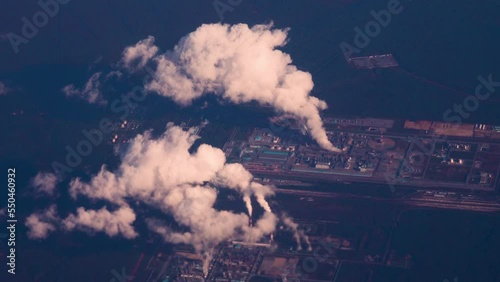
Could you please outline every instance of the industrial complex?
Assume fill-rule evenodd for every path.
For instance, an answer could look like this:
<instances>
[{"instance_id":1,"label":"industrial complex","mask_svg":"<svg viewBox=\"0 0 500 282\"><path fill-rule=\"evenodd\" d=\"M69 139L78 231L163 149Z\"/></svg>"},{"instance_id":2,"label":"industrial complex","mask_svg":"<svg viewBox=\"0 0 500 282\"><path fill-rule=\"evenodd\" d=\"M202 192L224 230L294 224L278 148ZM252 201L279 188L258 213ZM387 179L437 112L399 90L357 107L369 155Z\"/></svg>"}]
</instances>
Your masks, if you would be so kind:
<instances>
[{"instance_id":1,"label":"industrial complex","mask_svg":"<svg viewBox=\"0 0 500 282\"><path fill-rule=\"evenodd\" d=\"M440 122L359 118L326 118L325 125L330 140L341 152L330 152L319 148L298 124L291 124L275 118L270 128L233 129L223 149L229 162L240 162L254 174L254 180L275 186L276 196L296 212L293 216L307 240L298 245L293 236L284 226L278 224L276 232L255 243L230 240L214 247L210 252L208 272L203 272L205 259L187 245L165 247L149 258L141 277L145 281L329 281L342 282L365 281L409 281L414 263L413 254L393 242L396 230L401 227L401 217L407 211L423 208L465 210L490 213L500 211L500 199L497 195L500 165L500 127L482 124L452 124ZM367 195L310 188L317 183L344 186L373 185L373 190L392 188L392 196ZM386 208L369 211L377 203L383 203ZM353 201L361 201L364 209L355 209ZM227 197L226 201L236 201L234 195Z\"/></svg>"},{"instance_id":2,"label":"industrial complex","mask_svg":"<svg viewBox=\"0 0 500 282\"><path fill-rule=\"evenodd\" d=\"M203 259L187 246L176 246L172 252L159 252L156 256L152 256L146 266L147 277L145 281L252 281L252 279L267 279L271 281L302 281L306 280L327 281L333 281L338 274L338 270L342 259L365 261L370 261L370 264L380 264L383 259L404 265L406 262L398 258L392 258L386 254L382 244L375 248L366 246L367 235L361 230L353 234L342 234L339 228L339 222L317 220L313 222L301 222L301 226L311 241L309 248L299 248L290 241L290 233L285 231L281 225L275 235L276 240L268 237L261 242L251 243L232 241L221 244L213 249L208 274L203 273ZM363 253L369 249L368 253ZM315 258L314 253L318 254Z\"/></svg>"},{"instance_id":3,"label":"industrial complex","mask_svg":"<svg viewBox=\"0 0 500 282\"><path fill-rule=\"evenodd\" d=\"M369 119L351 119L329 118L324 122L330 141L337 147L341 149L342 153L331 152L320 149L297 130L283 130L279 132L268 129L257 128L246 134L246 140L229 140L223 148L229 160L241 163L255 175L270 178L277 178L310 181L383 183L392 187L405 186L432 188L442 188L493 191L498 188L498 178L500 166L500 127L481 124L464 124L458 125L440 122L424 121Z\"/></svg>"}]
</instances>

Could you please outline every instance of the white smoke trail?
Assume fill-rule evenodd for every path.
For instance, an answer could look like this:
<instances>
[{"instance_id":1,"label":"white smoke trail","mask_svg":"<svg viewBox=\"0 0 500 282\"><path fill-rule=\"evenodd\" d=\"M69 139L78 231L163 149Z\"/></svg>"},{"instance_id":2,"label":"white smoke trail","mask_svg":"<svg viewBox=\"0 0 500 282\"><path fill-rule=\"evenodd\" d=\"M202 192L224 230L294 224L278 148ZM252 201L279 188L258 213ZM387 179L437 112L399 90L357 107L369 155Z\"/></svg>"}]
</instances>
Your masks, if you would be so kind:
<instances>
[{"instance_id":1,"label":"white smoke trail","mask_svg":"<svg viewBox=\"0 0 500 282\"><path fill-rule=\"evenodd\" d=\"M211 261L213 257L211 251L207 251L203 253L202 262L203 264L202 267L205 278L208 275L209 267Z\"/></svg>"},{"instance_id":2,"label":"white smoke trail","mask_svg":"<svg viewBox=\"0 0 500 282\"><path fill-rule=\"evenodd\" d=\"M256 199L259 204L265 211L270 213L272 212L270 207L268 203L262 194L255 194Z\"/></svg>"},{"instance_id":3,"label":"white smoke trail","mask_svg":"<svg viewBox=\"0 0 500 282\"><path fill-rule=\"evenodd\" d=\"M312 246L310 242L309 237L305 234L303 230L300 230L299 233L301 237L306 243L308 247L307 248L308 251L312 251Z\"/></svg>"},{"instance_id":4,"label":"white smoke trail","mask_svg":"<svg viewBox=\"0 0 500 282\"><path fill-rule=\"evenodd\" d=\"M127 47L122 59L123 65L128 66L132 59L143 66L150 58L157 64L153 80L145 85L146 89L167 97L182 105L189 105L194 100L206 94L215 94L237 104L255 101L262 105L270 105L278 112L304 121L310 134L322 148L333 151L340 151L328 140L319 111L327 109L327 103L309 94L314 86L311 74L297 69L292 63L291 56L276 48L284 46L287 42L288 29L273 29L273 24L249 26L245 24L230 25L217 23L203 25L180 40L173 50L162 55L156 55L157 47L153 45L154 40L151 36L132 47Z\"/></svg>"},{"instance_id":5,"label":"white smoke trail","mask_svg":"<svg viewBox=\"0 0 500 282\"><path fill-rule=\"evenodd\" d=\"M293 221L293 219L284 214L282 214L281 218L283 223L287 226L290 231L292 231L292 232L297 243L297 248L299 251L302 250L301 241L301 237L306 243L308 247L307 250L312 252L312 247L309 238L304 232L303 230L299 230L298 228L298 224Z\"/></svg>"},{"instance_id":6,"label":"white smoke trail","mask_svg":"<svg viewBox=\"0 0 500 282\"><path fill-rule=\"evenodd\" d=\"M256 182L252 182L249 186L248 188L252 191L255 196L257 201L262 208L267 212L272 213L271 207L265 198L266 196L271 195L274 193L271 189L270 187L262 185L262 184Z\"/></svg>"},{"instance_id":7,"label":"white smoke trail","mask_svg":"<svg viewBox=\"0 0 500 282\"><path fill-rule=\"evenodd\" d=\"M246 206L248 213L248 214L251 219L252 215L252 208L253 210L252 206L251 199L249 194L244 194L243 199L244 202Z\"/></svg>"},{"instance_id":8,"label":"white smoke trail","mask_svg":"<svg viewBox=\"0 0 500 282\"><path fill-rule=\"evenodd\" d=\"M297 248L298 250L302 250L301 242L300 240L300 236L298 232L298 224L297 224L289 217L285 215L282 215L282 220L283 222L293 234L297 244Z\"/></svg>"}]
</instances>

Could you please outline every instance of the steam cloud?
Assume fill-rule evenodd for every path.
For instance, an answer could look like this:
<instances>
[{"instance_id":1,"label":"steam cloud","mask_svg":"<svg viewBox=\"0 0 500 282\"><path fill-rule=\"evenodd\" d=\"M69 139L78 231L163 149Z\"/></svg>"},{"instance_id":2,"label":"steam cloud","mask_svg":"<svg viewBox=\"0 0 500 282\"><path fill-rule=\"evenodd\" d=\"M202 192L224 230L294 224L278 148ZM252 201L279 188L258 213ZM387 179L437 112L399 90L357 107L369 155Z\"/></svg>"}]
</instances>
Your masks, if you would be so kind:
<instances>
[{"instance_id":1,"label":"steam cloud","mask_svg":"<svg viewBox=\"0 0 500 282\"><path fill-rule=\"evenodd\" d=\"M141 68L145 66L148 61L155 56L159 49L154 45L154 37L150 36L149 37L140 41L134 46L130 46L125 49L122 54L122 58L121 62L125 68L126 68L130 71L134 71Z\"/></svg>"},{"instance_id":2,"label":"steam cloud","mask_svg":"<svg viewBox=\"0 0 500 282\"><path fill-rule=\"evenodd\" d=\"M101 231L105 232L108 236L114 236L121 233L124 237L130 239L134 238L138 235L131 225L135 220L136 216L132 209L128 207L123 207L113 212L109 212L105 207L97 211L91 210L86 210L82 207L77 209L77 215L70 214L62 223L66 230L80 229L82 230Z\"/></svg>"},{"instance_id":3,"label":"steam cloud","mask_svg":"<svg viewBox=\"0 0 500 282\"><path fill-rule=\"evenodd\" d=\"M177 223L189 231L181 232L169 228L164 222L157 219L148 219L147 224L151 230L161 235L167 242L191 244L200 255L209 258L211 249L221 242L230 239L237 239L254 242L273 232L279 219L271 211L266 197L274 194L270 187L253 182L251 174L240 164L226 164L224 151L202 143L193 154L189 151L198 136L194 134L194 128L184 131L179 127L169 124L164 134L155 140L148 131L130 140L128 149L122 157L120 166L113 172L104 167L87 183L78 178L72 180L70 184L70 194L74 199L81 195L91 199L105 200L120 208L113 211L103 208L99 210L88 210L82 207L78 208L76 214L71 214L65 218L57 220L64 230L80 230L94 232L104 232L109 236L121 235L126 238L134 238L138 235L133 226L136 216L133 210L128 203L138 201L158 209L171 216ZM266 212L253 226L249 226L249 216L242 213L214 209L218 191L214 186L237 190L243 197L249 213L253 212L250 199L253 194ZM33 238L45 238L49 232L54 230L55 209L53 206L51 212L33 214L28 219L27 225Z\"/></svg>"},{"instance_id":4,"label":"steam cloud","mask_svg":"<svg viewBox=\"0 0 500 282\"><path fill-rule=\"evenodd\" d=\"M85 87L81 89L76 88L74 84L70 84L63 87L62 92L68 97L77 97L80 99L84 100L90 104L95 104L104 105L108 102L104 99L100 90L101 86L100 77L101 79L101 73L99 72L92 75L85 85Z\"/></svg>"},{"instance_id":5,"label":"steam cloud","mask_svg":"<svg viewBox=\"0 0 500 282\"><path fill-rule=\"evenodd\" d=\"M49 233L56 230L54 223L59 220L56 211L55 204L43 211L34 213L27 217L25 224L28 229L28 237L32 239L43 239L48 237Z\"/></svg>"},{"instance_id":6,"label":"steam cloud","mask_svg":"<svg viewBox=\"0 0 500 282\"><path fill-rule=\"evenodd\" d=\"M34 177L32 181L32 185L36 188L36 191L41 193L45 193L49 195L53 195L58 182L58 180L55 174L51 173L44 173L40 172Z\"/></svg>"},{"instance_id":7,"label":"steam cloud","mask_svg":"<svg viewBox=\"0 0 500 282\"><path fill-rule=\"evenodd\" d=\"M51 206L47 211L33 214L26 219L30 238L44 238L59 225L66 230L80 230L92 232L104 232L109 236L121 235L126 238L134 238L139 235L133 228L136 217L134 210L130 207L129 202L141 202L158 209L170 216L186 231L180 232L170 227L161 219L146 218L147 226L169 242L191 244L204 259L205 272L211 257L211 248L228 239L238 239L254 242L274 232L279 219L273 212L266 198L274 194L271 188L252 181L252 176L241 164L227 164L224 151L206 144L201 144L195 152L189 152L197 138L192 128L186 131L169 123L164 134L155 140L148 131L130 140L128 149L122 156L120 166L113 172L104 167L86 183L77 177L70 182L70 195L75 199L80 196L107 201L116 209L110 210L106 207L96 210L90 210L80 207L76 213L61 219L57 216L55 206ZM203 95L212 93L234 103L256 101L262 105L272 105L277 112L304 122L310 134L323 149L338 151L328 140L319 112L327 107L325 102L309 95L313 87L312 75L295 68L289 55L276 48L286 45L288 30L272 29L272 25L257 25L251 28L244 24L235 25L209 24L200 27L180 40L172 51L159 55L152 36L124 49L120 65L132 73L154 61L156 65L152 80L145 85L146 89L167 97L182 105L188 105ZM249 215L214 209L218 191L215 187L231 189L239 192ZM82 90L71 84L62 89L69 96L77 95L92 103L103 103L100 91L100 73L95 73ZM281 220L293 232L300 250L302 238L310 246L308 238L288 216L282 216ZM252 227L248 224L253 212L252 195L265 212ZM38 187L47 184L47 192L53 192L51 178L40 178Z\"/></svg>"},{"instance_id":8,"label":"steam cloud","mask_svg":"<svg viewBox=\"0 0 500 282\"><path fill-rule=\"evenodd\" d=\"M155 56L158 49L153 43L155 39L151 36L125 49L122 59L126 66L131 61L139 62L138 66L144 66L150 58L156 63L156 70L151 81L145 85L146 89L170 98L182 105L187 105L204 94L214 93L236 104L255 101L263 105L271 105L277 112L290 115L304 123L311 135L322 148L332 151L339 151L328 139L319 112L327 108L327 103L309 95L314 85L311 74L297 69L289 55L276 48L286 45L288 29L272 29L272 25L257 25L251 28L245 24L232 25L222 24L206 24L181 39L171 52Z\"/></svg>"}]
</instances>

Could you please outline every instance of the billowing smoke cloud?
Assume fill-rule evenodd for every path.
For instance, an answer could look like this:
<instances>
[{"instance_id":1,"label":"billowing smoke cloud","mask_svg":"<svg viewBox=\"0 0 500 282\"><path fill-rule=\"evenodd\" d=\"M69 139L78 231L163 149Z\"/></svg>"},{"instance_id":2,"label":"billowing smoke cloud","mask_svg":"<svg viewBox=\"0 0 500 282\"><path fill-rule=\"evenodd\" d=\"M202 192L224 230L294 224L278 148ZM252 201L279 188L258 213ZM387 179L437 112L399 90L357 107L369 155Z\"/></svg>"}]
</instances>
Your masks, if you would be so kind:
<instances>
[{"instance_id":1,"label":"billowing smoke cloud","mask_svg":"<svg viewBox=\"0 0 500 282\"><path fill-rule=\"evenodd\" d=\"M154 40L155 40L153 36L149 36L149 37L138 42L135 46L126 47L122 54L121 64L130 71L134 71L141 68L145 66L148 61L155 56L159 49L154 45Z\"/></svg>"},{"instance_id":2,"label":"billowing smoke cloud","mask_svg":"<svg viewBox=\"0 0 500 282\"><path fill-rule=\"evenodd\" d=\"M136 217L135 212L130 208L125 206L113 212L109 212L105 207L97 211L91 210L87 210L81 207L77 209L77 214L75 215L71 214L61 222L66 230L78 229L86 231L93 231L97 232L100 231L104 232L109 236L115 236L121 233L126 238L130 239L134 238L138 235L135 231L131 224L135 221Z\"/></svg>"},{"instance_id":3,"label":"billowing smoke cloud","mask_svg":"<svg viewBox=\"0 0 500 282\"><path fill-rule=\"evenodd\" d=\"M76 97L80 99L84 100L90 104L98 104L103 105L107 103L103 97L100 89L101 85L100 78L102 73L98 72L92 75L85 85L83 89L76 88L74 84L70 84L63 87L62 91L66 96L71 97Z\"/></svg>"},{"instance_id":4,"label":"billowing smoke cloud","mask_svg":"<svg viewBox=\"0 0 500 282\"><path fill-rule=\"evenodd\" d=\"M28 237L32 239L43 239L47 237L49 233L56 230L56 226L54 224L59 220L57 214L55 205L52 205L47 209L41 212L37 212L27 217L25 224L28 229Z\"/></svg>"},{"instance_id":5,"label":"billowing smoke cloud","mask_svg":"<svg viewBox=\"0 0 500 282\"><path fill-rule=\"evenodd\" d=\"M47 173L39 172L33 179L31 184L35 187L36 191L41 193L45 193L49 195L53 195L57 184L59 182L57 177L55 174L51 173Z\"/></svg>"},{"instance_id":6,"label":"billowing smoke cloud","mask_svg":"<svg viewBox=\"0 0 500 282\"><path fill-rule=\"evenodd\" d=\"M311 135L321 147L333 151L338 151L327 138L319 112L327 108L327 103L309 95L314 85L310 74L299 70L292 63L290 56L277 48L286 45L288 29L272 29L272 25L257 25L251 28L244 24L233 25L221 24L205 24L182 39L171 52L154 57L150 56L158 50L152 46L153 38L149 37L133 46L127 48L122 60L129 61L132 53L134 59L144 65L151 57L156 62L156 70L153 80L144 86L149 90L170 98L182 105L188 105L194 100L205 94L214 93L234 103L241 103L256 101L262 105L269 105L282 114L288 114L305 123ZM129 50L144 50L139 52Z\"/></svg>"},{"instance_id":7,"label":"billowing smoke cloud","mask_svg":"<svg viewBox=\"0 0 500 282\"><path fill-rule=\"evenodd\" d=\"M104 166L88 183L76 178L70 182L70 194L73 198L84 196L93 199L105 200L120 207L114 211L109 211L105 208L96 211L78 208L76 214L72 214L60 221L64 230L80 230L94 232L101 231L110 236L120 235L126 238L133 238L138 235L133 226L136 216L129 203L138 201L158 209L171 216L185 231L181 232L168 228L166 224L156 219L148 219L147 224L151 230L159 234L168 242L191 244L199 254L206 258L210 258L210 250L221 242L230 239L238 239L254 242L274 232L278 219L272 212L265 198L274 194L271 188L252 181L252 176L241 164L226 164L225 152L204 143L193 152L189 151L198 137L194 133L194 128L186 131L169 123L165 133L155 140L148 131L130 140L128 150L122 155L120 166L114 171L110 171ZM231 189L241 193L250 215L252 211L250 198L253 194L266 212L253 226L249 226L249 216L242 213L214 209L214 205L217 199L217 187Z\"/></svg>"},{"instance_id":8,"label":"billowing smoke cloud","mask_svg":"<svg viewBox=\"0 0 500 282\"><path fill-rule=\"evenodd\" d=\"M121 236L131 239L139 235L135 230L133 225L137 216L128 202L141 202L163 212L171 217L183 231L178 231L162 220L155 218L145 219L149 229L163 237L167 242L190 244L204 260L204 271L207 271L213 248L221 242L233 239L255 242L274 232L279 219L272 211L266 198L274 194L272 188L252 181L253 177L241 164L227 164L224 151L202 143L195 151L191 148L198 137L194 128L186 130L168 123L165 133L155 139L148 131L130 140L128 148L121 157L121 163L115 171L109 171L105 166L87 183L78 178L71 180L69 193L74 198L84 196L91 199L105 200L118 207L111 211L105 207L98 210L88 210L82 207L78 208L75 214L71 214L63 219L57 217L54 206L42 213L32 214L26 221L30 238L44 238L59 225L64 231L79 230L91 233L103 232L110 236ZM265 212L253 225L249 225L249 216L243 213L214 209L218 191L215 187L233 189L241 194L250 216L252 212L251 196L254 196ZM284 216L283 221L294 233L300 246L301 233L292 219Z\"/></svg>"}]
</instances>

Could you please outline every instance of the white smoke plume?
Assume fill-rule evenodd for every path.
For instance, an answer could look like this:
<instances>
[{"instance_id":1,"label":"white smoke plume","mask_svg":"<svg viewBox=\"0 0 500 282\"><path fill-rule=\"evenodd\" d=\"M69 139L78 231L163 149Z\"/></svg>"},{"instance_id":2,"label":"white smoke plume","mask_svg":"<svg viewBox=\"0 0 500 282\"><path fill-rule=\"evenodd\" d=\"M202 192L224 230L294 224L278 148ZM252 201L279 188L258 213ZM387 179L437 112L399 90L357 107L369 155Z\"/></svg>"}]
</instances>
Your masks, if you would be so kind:
<instances>
[{"instance_id":1,"label":"white smoke plume","mask_svg":"<svg viewBox=\"0 0 500 282\"><path fill-rule=\"evenodd\" d=\"M137 215L128 203L143 203L161 211L175 220L174 226L180 226L182 231L157 219L146 219L148 228L163 237L165 241L192 245L196 251L203 259L206 272L213 248L222 242L232 239L255 242L274 232L279 219L272 211L266 198L274 194L273 188L252 181L252 176L241 164L227 164L224 151L203 143L194 151L190 150L197 138L194 127L186 131L169 123L165 132L157 138L153 138L150 132L138 135L129 142L129 147L121 157L121 162L116 170L110 171L105 166L87 182L77 178L70 182L70 194L73 198L82 197L107 201L118 207L111 211L104 207L98 210L90 210L80 207L76 212L63 219L57 217L54 206L45 212L32 214L26 222L32 238L44 238L59 225L66 231L79 230L91 233L103 232L109 236L122 236L129 239L135 238L139 235L133 227ZM255 197L264 210L264 214L252 226L248 226L249 216L243 213L215 209L218 192L217 188L233 189L241 194L250 215L252 213L251 196ZM283 217L285 224L297 235L297 225L289 218Z\"/></svg>"},{"instance_id":2,"label":"white smoke plume","mask_svg":"<svg viewBox=\"0 0 500 282\"><path fill-rule=\"evenodd\" d=\"M265 198L267 196L274 193L273 192L268 186L267 186L254 182L250 185L250 186L254 193L257 201L259 204L264 210L265 211L269 213L272 213L271 209L268 203Z\"/></svg>"},{"instance_id":3,"label":"white smoke plume","mask_svg":"<svg viewBox=\"0 0 500 282\"><path fill-rule=\"evenodd\" d=\"M66 230L80 229L80 230L97 232L100 231L104 232L110 237L122 234L124 238L131 239L137 237L137 234L131 224L135 221L136 217L134 211L130 208L125 206L113 212L109 212L105 207L97 211L93 210L87 210L83 207L77 208L77 215L71 214L61 222Z\"/></svg>"},{"instance_id":4,"label":"white smoke plume","mask_svg":"<svg viewBox=\"0 0 500 282\"><path fill-rule=\"evenodd\" d=\"M153 38L149 37L133 46L127 48L122 60L128 62L130 50L141 49L149 50L140 57L141 52L133 52L134 58L144 64L151 58L156 62L156 70L153 80L145 85L146 89L167 97L182 105L189 105L194 100L205 94L214 93L236 104L256 101L262 105L271 105L278 113L290 115L304 123L312 136L322 148L332 151L338 151L327 138L319 112L327 108L327 103L309 95L314 86L311 74L297 69L292 63L291 57L277 48L284 46L287 42L288 29L273 29L272 25L256 25L251 28L245 24L230 25L217 23L218 24L204 24L195 31L182 38L172 51L154 57L150 56L158 50L152 46Z\"/></svg>"},{"instance_id":5,"label":"white smoke plume","mask_svg":"<svg viewBox=\"0 0 500 282\"><path fill-rule=\"evenodd\" d=\"M125 49L122 54L122 58L120 63L127 69L130 71L134 71L141 68L145 66L149 60L155 56L159 49L154 45L154 40L155 40L153 36L150 36L140 41L134 46L130 46Z\"/></svg>"},{"instance_id":6,"label":"white smoke plume","mask_svg":"<svg viewBox=\"0 0 500 282\"><path fill-rule=\"evenodd\" d=\"M46 173L40 172L32 179L32 184L36 190L36 191L40 193L44 193L50 195L54 195L55 189L59 180L58 180L56 175L52 173Z\"/></svg>"},{"instance_id":7,"label":"white smoke plume","mask_svg":"<svg viewBox=\"0 0 500 282\"><path fill-rule=\"evenodd\" d=\"M243 200L247 209L249 217L251 218L252 217L253 209L250 196L249 194L244 194L243 196Z\"/></svg>"},{"instance_id":8,"label":"white smoke plume","mask_svg":"<svg viewBox=\"0 0 500 282\"><path fill-rule=\"evenodd\" d=\"M312 247L309 239L307 235L305 235L304 231L298 229L298 224L294 222L292 218L284 214L281 217L282 222L287 226L289 230L293 232L295 240L296 240L298 250L302 250L301 238L305 241L308 246L308 251L312 251Z\"/></svg>"},{"instance_id":9,"label":"white smoke plume","mask_svg":"<svg viewBox=\"0 0 500 282\"><path fill-rule=\"evenodd\" d=\"M257 241L264 236L273 233L278 222L278 218L274 214L270 212L264 212L263 216L256 222L254 226L250 227L246 226L243 228L244 232L244 240L249 242L253 242Z\"/></svg>"},{"instance_id":10,"label":"white smoke plume","mask_svg":"<svg viewBox=\"0 0 500 282\"><path fill-rule=\"evenodd\" d=\"M252 182L252 176L241 164L226 164L224 151L203 143L193 153L189 151L198 136L194 135L194 128L186 131L177 126L169 124L165 133L157 139L152 138L149 132L137 136L129 142L129 147L122 157L120 166L114 171L109 171L105 166L87 183L75 178L70 185L70 193L72 197L84 196L94 199L102 199L121 206L119 210L111 213L104 209L99 211L87 211L82 208L78 209L77 215L71 215L63 220L64 228L70 230L75 229L103 231L112 236L120 234L128 239L137 236L132 226L136 214L128 207L128 201L139 201L159 209L170 216L187 231L181 232L171 229L158 220L147 220L148 227L169 242L191 244L200 255L208 257L207 252L219 243L229 239L240 239L250 241L256 241L274 231L278 219L271 211L265 197L273 194L272 188ZM251 214L251 209L248 205L250 196L255 195L266 211L253 227L248 226L249 218L246 214L214 209L214 205L217 199L217 190L214 186L236 190L241 193Z\"/></svg>"},{"instance_id":11,"label":"white smoke plume","mask_svg":"<svg viewBox=\"0 0 500 282\"><path fill-rule=\"evenodd\" d=\"M82 197L107 201L118 207L112 211L104 207L98 210L89 210L82 207L62 220L56 214L54 205L46 211L33 214L26 221L31 238L44 238L59 225L64 231L79 230L91 233L103 232L109 236L122 236L129 239L135 238L139 235L135 230L133 225L137 216L128 203L139 202L160 210L171 217L182 230L170 227L164 222L157 219L146 219L148 228L163 237L166 242L192 245L196 251L203 259L203 267L206 275L213 248L222 242L232 239L255 242L274 232L279 219L272 211L266 198L274 194L273 188L252 181L253 177L241 164L227 164L223 150L202 143L194 152L190 150L197 138L194 127L186 131L179 127L168 123L165 133L154 139L149 131L139 135L129 141L129 147L121 157L121 162L116 170L110 171L105 166L87 182L78 178L71 180L69 193L73 198ZM216 187L232 189L240 193L250 216L252 213L251 196L255 197L264 210L264 214L252 226L248 226L249 218L246 214L214 209L218 191ZM283 221L295 235L300 247L300 232L293 220L287 217L282 217Z\"/></svg>"},{"instance_id":12,"label":"white smoke plume","mask_svg":"<svg viewBox=\"0 0 500 282\"><path fill-rule=\"evenodd\" d=\"M209 269L210 261L211 261L213 257L211 252L209 251L204 253L202 260L203 260L203 264L202 267L204 275L207 276Z\"/></svg>"},{"instance_id":13,"label":"white smoke plume","mask_svg":"<svg viewBox=\"0 0 500 282\"><path fill-rule=\"evenodd\" d=\"M268 203L262 194L261 195L260 193L255 195L257 201L264 210L265 211L271 213L272 213L271 209Z\"/></svg>"},{"instance_id":14,"label":"white smoke plume","mask_svg":"<svg viewBox=\"0 0 500 282\"><path fill-rule=\"evenodd\" d=\"M302 250L301 242L299 233L298 232L298 225L290 218L286 216L282 216L282 220L285 225L288 229L292 231L297 244L297 248L299 251Z\"/></svg>"},{"instance_id":15,"label":"white smoke plume","mask_svg":"<svg viewBox=\"0 0 500 282\"><path fill-rule=\"evenodd\" d=\"M300 235L303 239L307 245L308 246L307 250L310 251L312 251L312 246L310 242L309 238L305 233L303 230L299 230L299 233Z\"/></svg>"},{"instance_id":16,"label":"white smoke plume","mask_svg":"<svg viewBox=\"0 0 500 282\"><path fill-rule=\"evenodd\" d=\"M104 99L100 89L101 89L101 81L100 83L101 73L99 72L93 74L82 89L77 88L74 84L70 84L63 87L62 92L68 97L76 97L80 99L84 100L90 104L95 104L104 105L108 102Z\"/></svg>"},{"instance_id":17,"label":"white smoke plume","mask_svg":"<svg viewBox=\"0 0 500 282\"><path fill-rule=\"evenodd\" d=\"M235 163L233 164L226 164L222 170L218 172L215 181L216 184L235 189L239 191L243 196L243 200L245 203L249 216L251 217L253 208L252 207L250 195L254 194L258 202L266 212L272 212L265 198L266 197L274 194L271 188L252 181L253 176L240 164Z\"/></svg>"},{"instance_id":18,"label":"white smoke plume","mask_svg":"<svg viewBox=\"0 0 500 282\"><path fill-rule=\"evenodd\" d=\"M59 221L57 214L56 207L57 206L53 205L41 212L37 212L32 214L26 218L25 224L28 229L28 237L32 239L43 239L48 237L49 233L56 230L55 222Z\"/></svg>"}]
</instances>

